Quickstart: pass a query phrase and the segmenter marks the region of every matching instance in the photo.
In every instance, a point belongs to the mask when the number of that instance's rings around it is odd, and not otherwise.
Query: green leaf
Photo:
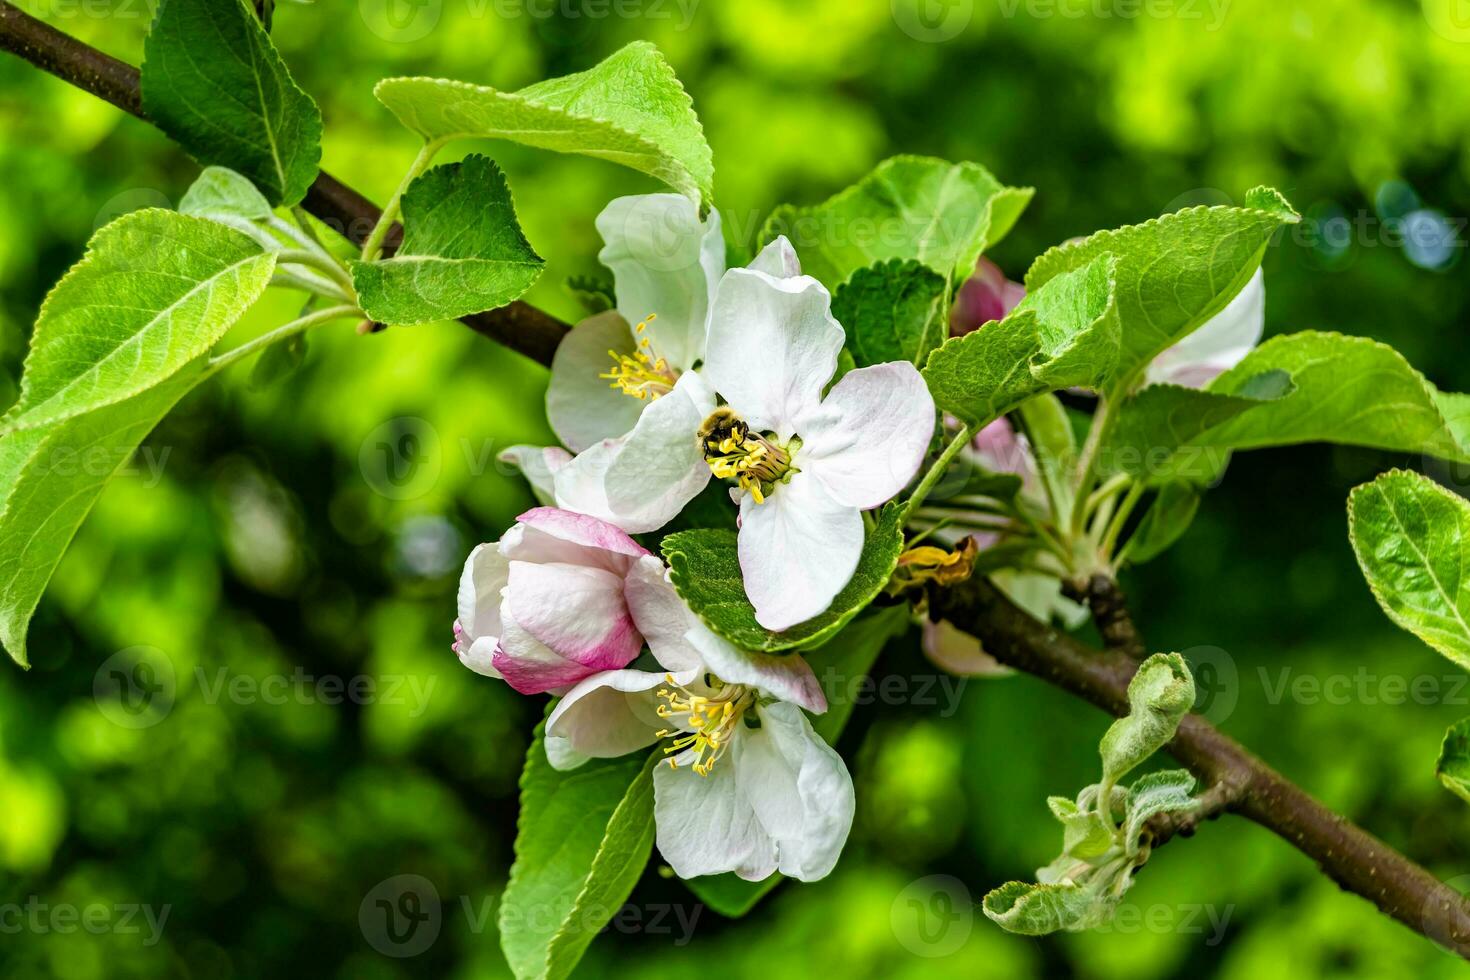
[[[202,355],[162,383],[128,399],[44,428],[15,431],[0,437],[0,641],[17,663],[27,667],[26,638],[29,621],[58,562],[109,479],[126,463],[142,440],[177,401],[203,378],[205,359]]]
[[[1061,931],[1082,931],[1103,924],[1112,917],[1118,898],[1100,895],[1075,884],[1037,884],[1013,881],[989,892],[983,899],[982,907],[985,914],[1007,931],[1022,935],[1039,936]]]
[[[1144,775],[1130,787],[1125,823],[1123,829],[1127,855],[1133,858],[1140,850],[1140,837],[1146,822],[1156,814],[1184,810],[1197,805],[1192,797],[1196,782],[1195,777],[1185,770],[1169,770]]]
[[[903,545],[901,506],[891,503],[879,512],[877,523],[868,534],[853,577],[823,613],[782,632],[771,632],[758,624],[753,607],[746,596],[738,558],[736,532],[722,529],[703,529],[679,532],[665,537],[661,545],[676,591],[710,628],[745,650],[769,652],[817,646],[838,632],[879,594],[896,567]]]
[[[1115,259],[1102,255],[1089,264],[1051,280],[1001,320],[946,342],[931,354],[922,373],[939,408],[974,426],[982,426],[1039,393],[1075,386],[1095,387],[1111,374],[1117,358],[1119,336],[1114,278]]]
[[[566,283],[567,290],[582,304],[586,316],[592,316],[616,308],[616,301],[611,281],[592,276],[571,276]]]
[[[120,401],[162,382],[214,345],[268,286],[276,259],[242,234],[206,220],[155,209],[131,212],[95,233],[86,254],[48,294],[35,327],[23,375],[21,396],[3,422],[10,429],[36,428]]]
[[[759,236],[763,244],[785,234],[800,254],[803,270],[834,290],[858,270],[891,259],[919,261],[953,284],[968,278],[982,252],[1005,237],[1031,199],[1034,189],[1005,187],[983,167],[973,163],[953,164],[937,158],[898,156],[885,161],[855,185],[818,205],[801,208],[784,204],[771,214]]]
[[[671,68],[654,45],[641,41],[627,45],[590,70],[541,82],[512,93],[461,82],[428,78],[392,78],[381,81],[373,92],[403,124],[432,142],[458,138],[501,138],[543,149],[593,156],[654,176],[693,199],[707,204],[712,194],[713,158],[690,99]]]
[[[188,189],[179,204],[179,213],[216,220],[239,219],[249,222],[266,221],[273,215],[271,205],[250,180],[238,172],[225,167],[210,166],[205,168]]]
[[[1427,454],[1458,462],[1470,461],[1466,436],[1470,431],[1466,395],[1440,393],[1393,348],[1366,338],[1330,333],[1306,332],[1275,337],[1247,355],[1235,368],[1215,379],[1209,390],[1223,395],[1242,394],[1260,373],[1279,369],[1290,374],[1296,393],[1207,430],[1192,441],[1194,445],[1244,449],[1317,441]]]
[[[1114,722],[1103,737],[1100,746],[1105,782],[1112,784],[1148,758],[1172,738],[1182,718],[1191,708],[1195,699],[1195,686],[1187,665],[1180,654],[1160,654],[1151,655],[1140,666],[1127,688],[1131,714]]]
[[[374,321],[392,324],[409,324],[451,319],[503,306],[522,295],[541,273],[544,263],[522,234],[503,172],[487,157],[472,155],[457,163],[438,166],[413,181],[402,201],[404,236],[401,246],[392,258],[369,262],[354,261],[349,265],[362,308]]]
[[[1040,477],[1046,487],[1047,499],[1055,502],[1059,513],[1071,513],[1074,491],[1072,478],[1079,456],[1076,435],[1068,410],[1054,394],[1048,392],[1027,400],[1018,407],[1016,415],[1030,445]]]
[[[947,282],[943,277],[916,261],[891,261],[858,270],[835,292],[832,303],[832,314],[846,331],[848,347],[858,368],[893,361],[908,361],[922,368],[931,351],[942,343],[947,335]]]
[[[1130,539],[1127,549],[1128,560],[1134,564],[1142,564],[1161,554],[1179,540],[1193,521],[1201,500],[1201,493],[1198,488],[1184,483],[1171,483],[1161,488]]]
[[[1064,854],[1080,859],[1095,858],[1107,852],[1113,846],[1113,830],[1095,810],[1080,810],[1075,802],[1065,797],[1054,796],[1048,798],[1048,805],[1052,813],[1064,825]]]
[[[295,83],[263,27],[244,0],[162,0],[144,47],[144,61],[141,71],[142,102],[148,118],[203,164],[227,165],[247,176],[272,204],[290,206],[300,201],[318,173],[323,119],[314,101]]]
[[[1470,503],[1420,475],[1396,469],[1354,490],[1349,499],[1349,525],[1352,544],[1361,568],[1376,599],[1390,619],[1462,667],[1470,668],[1470,581],[1465,573],[1470,567]]]
[[[1466,718],[1447,729],[1436,766],[1436,775],[1445,788],[1470,803],[1470,718]]]
[[[554,980],[568,976],[596,935],[627,898],[649,860],[654,838],[652,771],[658,754],[591,761],[567,773],[553,769],[545,756],[543,724],[536,731],[521,779],[521,807],[513,864],[498,918],[502,948],[517,980]]]
[[[907,606],[893,606],[878,610],[853,621],[820,647],[805,654],[824,689],[829,705],[827,713],[812,718],[813,729],[829,744],[835,746],[855,707],[851,684],[869,673],[887,641],[907,628],[909,619]],[[742,918],[785,877],[776,872],[760,882],[751,882],[731,873],[686,879],[685,883],[698,898],[726,918]]]
[[[1105,474],[1126,473],[1153,487],[1181,480],[1202,485],[1215,480],[1223,469],[1229,447],[1199,444],[1210,441],[1207,432],[1264,405],[1286,398],[1295,392],[1290,374],[1280,369],[1270,369],[1241,380],[1234,394],[1200,390],[1168,384],[1152,384],[1124,402],[1098,468]]]
[[[1026,275],[1027,292],[1033,292],[1058,276],[1084,266],[1105,253],[1118,256],[1117,289],[1123,348],[1118,365],[1120,376],[1126,376],[1218,314],[1251,278],[1272,235],[1284,225],[1297,222],[1300,218],[1280,194],[1268,188],[1257,188],[1247,195],[1245,207],[1199,207],[1168,214],[1139,225],[1094,234],[1080,242],[1055,247],[1038,258]]]

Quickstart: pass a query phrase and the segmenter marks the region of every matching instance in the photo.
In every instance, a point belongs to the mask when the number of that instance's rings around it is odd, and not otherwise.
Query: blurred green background
[[[551,441],[538,403],[547,372],[453,324],[358,337],[343,326],[314,333],[306,366],[273,389],[253,392],[242,369],[192,395],[150,439],[138,464],[107,491],[60,568],[32,629],[32,672],[0,665],[0,973],[8,977],[503,976],[492,912],[510,861],[520,760],[541,705],[461,669],[449,650],[455,576],[472,543],[494,539],[532,500],[493,455],[513,443]],[[1006,181],[1037,186],[1036,203],[993,257],[1016,279],[1038,251],[1072,236],[1274,183],[1309,219],[1267,255],[1268,333],[1314,328],[1373,336],[1395,345],[1442,387],[1470,391],[1464,254],[1470,189],[1470,10],[1459,0],[623,0],[344,0],[278,6],[274,37],[327,118],[324,167],[382,201],[416,149],[369,92],[387,74],[434,74],[511,88],[590,65],[632,38],[655,40],[690,89],[716,155],[718,200],[733,240],[747,244],[770,206],[833,194],[893,152],[981,161]],[[842,743],[858,785],[858,819],[840,869],[820,884],[782,887],[742,923],[724,922],[651,867],[631,899],[639,914],[597,941],[581,969],[586,976],[742,975],[864,977],[1449,977],[1462,965],[1319,876],[1307,859],[1261,829],[1228,817],[1159,852],[1109,933],[1030,940],[1003,934],[967,904],[1052,858],[1059,836],[1043,800],[1094,780],[1102,714],[1025,677],[972,681],[948,698],[909,639],[890,644],[880,670],[911,679],[910,696],[860,707]],[[1464,674],[1386,621],[1360,578],[1347,542],[1343,505],[1348,489],[1395,464],[1464,486],[1470,474],[1380,452],[1311,447],[1239,456],[1179,547],[1125,580],[1151,646],[1191,651],[1215,721],[1304,786],[1446,878],[1470,874],[1470,812],[1434,782],[1433,763],[1444,727],[1470,713]],[[8,403],[38,304],[96,227],[130,208],[175,204],[198,168],[152,129],[6,55],[0,59],[0,402]],[[588,160],[486,144],[510,176],[523,224],[549,268],[530,300],[568,318],[577,312],[564,278],[596,270],[593,218],[611,196],[653,189],[634,174]],[[358,916],[382,881],[404,873],[427,877],[443,901],[439,937],[415,958],[382,956]],[[23,8],[135,64],[151,11],[146,0],[31,0]],[[238,332],[244,338],[292,315],[301,297],[274,293]],[[164,693],[141,715],[116,702],[118,669]],[[374,684],[339,704],[334,678]]]

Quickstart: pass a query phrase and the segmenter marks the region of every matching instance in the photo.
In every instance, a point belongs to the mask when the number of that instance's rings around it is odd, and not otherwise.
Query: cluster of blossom
[[[776,871],[804,881],[830,873],[846,840],[854,813],[853,783],[841,758],[813,729],[807,715],[827,710],[821,687],[801,654],[771,655],[742,650],[710,630],[675,592],[664,564],[629,536],[664,528],[715,478],[725,479],[738,509],[738,555],[746,592],[760,625],[779,632],[823,613],[856,570],[865,535],[862,512],[885,504],[913,480],[927,452],[937,420],[934,402],[914,365],[901,361],[853,369],[832,384],[845,336],[823,284],[801,273],[798,257],[785,237],[768,244],[746,267],[727,269],[718,211],[703,217],[685,197],[663,194],[615,199],[596,220],[605,245],[598,258],[613,273],[616,308],[579,323],[556,352],[547,399],[549,421],[566,448],[517,447],[510,452],[546,505],[525,513],[500,541],[475,548],[461,577],[454,647],[464,665],[526,694],[551,693],[559,698],[545,725],[549,763],[561,770],[663,744],[664,757],[654,773],[656,840],[661,855],[681,878],[729,872],[757,881]],[[1259,337],[1259,277],[1218,320],[1155,362],[1149,378],[1203,383],[1201,364],[1230,365]],[[1025,292],[984,261],[956,299],[955,330],[1001,317]],[[978,435],[974,449],[988,467],[1023,473],[1035,463],[1003,419]],[[1246,337],[1237,323],[1253,316],[1256,334]],[[990,452],[1003,441],[1013,448],[1006,460]]]

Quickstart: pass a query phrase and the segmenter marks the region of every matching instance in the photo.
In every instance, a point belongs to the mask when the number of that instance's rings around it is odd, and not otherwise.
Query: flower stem
[[[917,508],[923,503],[924,499],[941,477],[951,461],[972,438],[974,431],[972,427],[965,425],[930,468],[904,506],[903,519],[904,524]]]
[[[210,376],[264,348],[282,339],[331,320],[346,317],[364,317],[363,313],[356,305],[338,305],[307,314],[224,353],[211,358],[206,366],[204,377]]]
[[[402,199],[410,184],[427,169],[433,158],[444,144],[443,140],[430,140],[424,144],[385,206],[376,224],[363,244],[361,256],[363,261],[373,261],[378,257],[389,230],[398,218]]]

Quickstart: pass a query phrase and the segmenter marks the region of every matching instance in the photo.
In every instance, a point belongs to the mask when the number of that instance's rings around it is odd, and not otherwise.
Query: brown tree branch
[[[0,0],[0,50],[8,51],[79,88],[92,93],[140,119],[146,119],[141,102],[138,70],[61,32],[16,8],[12,3]],[[477,332],[547,366],[569,325],[531,305],[518,301],[500,309],[465,317],[462,322]],[[319,174],[303,202],[308,211],[339,234],[360,245],[382,212],[371,202],[324,171]],[[401,239],[401,231],[397,226],[388,239],[390,246]]]
[[[1168,750],[1206,783],[1205,807],[1193,815],[1152,826],[1159,843],[1176,833],[1189,834],[1200,820],[1223,811],[1236,813],[1267,828],[1316,861],[1324,873],[1346,889],[1367,898],[1388,915],[1470,959],[1470,904],[1430,873],[1320,803],[1196,715],[1186,717]],[[1127,712],[1126,688],[1138,662],[1121,650],[1143,646],[1129,620],[1108,614],[1111,651],[1095,651],[1027,616],[982,578],[935,593],[930,604],[935,613],[981,639],[986,650],[1000,662],[1032,674],[1119,716]],[[8,51],[142,119],[137,70],[71,38],[0,0],[0,49]],[[464,319],[471,328],[541,363],[548,363],[568,325],[519,301],[508,307]],[[304,201],[308,211],[353,241],[360,242],[377,220],[379,210],[355,191],[322,172]]]
[[[1086,604],[1107,649],[1121,652],[1141,661],[1147,654],[1146,646],[1133,621],[1126,602],[1126,596],[1113,578],[1099,572],[1083,583],[1064,583],[1064,592],[1072,599]]]
[[[1207,785],[1207,811],[1235,813],[1265,827],[1317,862],[1322,872],[1345,889],[1372,901],[1380,910],[1470,960],[1470,903],[1426,870],[1342,816],[1336,814],[1196,714],[1187,715],[1167,750]],[[1127,685],[1139,664],[1123,652],[1094,650],[1022,612],[985,579],[975,578],[948,590],[936,590],[930,599],[933,613],[980,639],[983,648],[1000,663],[1030,673],[1119,717],[1128,712]],[[1174,827],[1181,832],[1191,831],[1199,819]]]

